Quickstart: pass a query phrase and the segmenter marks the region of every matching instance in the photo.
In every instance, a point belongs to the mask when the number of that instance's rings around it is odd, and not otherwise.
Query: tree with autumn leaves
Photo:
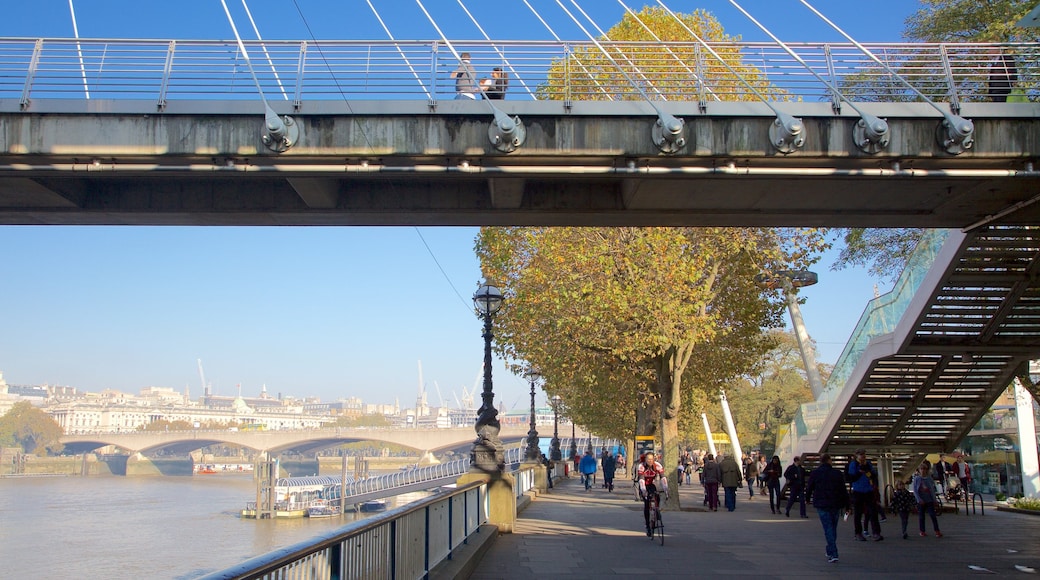
[[[652,100],[710,100],[737,101],[758,100],[757,96],[746,89],[745,81],[768,98],[779,100],[786,98],[784,91],[770,84],[760,69],[744,61],[738,37],[727,35],[722,26],[712,14],[704,10],[672,15],[664,8],[647,6],[638,12],[627,12],[600,40],[600,45],[580,45],[567,55],[553,61],[548,70],[546,81],[537,89],[537,97],[546,100],[642,100],[640,89]],[[710,44],[722,62],[695,39],[691,32]]]
[[[562,396],[570,418],[599,434],[628,438],[636,432],[660,436],[663,464],[674,467],[678,460],[679,425],[684,412],[690,416],[690,402],[716,396],[719,389],[754,366],[776,343],[763,329],[782,325],[783,304],[778,297],[764,292],[754,283],[755,274],[808,267],[825,242],[816,230],[781,230],[757,228],[568,228],[488,227],[481,230],[476,245],[485,276],[503,289],[507,301],[495,320],[496,347],[505,358],[536,366],[545,378],[547,394]],[[678,507],[678,496],[669,500]]]

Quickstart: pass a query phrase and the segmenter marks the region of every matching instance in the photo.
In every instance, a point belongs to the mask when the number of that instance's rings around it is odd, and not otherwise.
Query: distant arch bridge
[[[306,453],[347,443],[366,441],[397,444],[421,451],[437,452],[462,447],[474,440],[476,436],[473,427],[443,429],[373,428],[256,431],[204,430],[178,431],[148,431],[124,433],[101,433],[66,435],[61,438],[66,450],[75,453],[85,453],[104,446],[113,445],[131,452],[148,455],[160,451],[178,454],[190,452],[211,445],[234,445],[272,454],[287,452]],[[503,443],[517,442],[526,437],[530,425],[502,426],[500,434]],[[549,435],[541,434],[541,439],[547,439]]]

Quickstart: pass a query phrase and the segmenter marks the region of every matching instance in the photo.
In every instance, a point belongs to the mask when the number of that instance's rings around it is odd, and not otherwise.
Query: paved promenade
[[[945,537],[935,538],[927,521],[930,537],[918,537],[916,514],[911,514],[908,540],[901,539],[899,517],[891,514],[882,525],[882,542],[854,542],[851,520],[839,523],[838,540],[840,563],[827,563],[822,529],[814,509],[807,507],[808,519],[799,519],[796,504],[791,518],[771,514],[767,496],[757,496],[749,502],[746,488],[738,490],[737,511],[703,512],[701,487],[696,484],[679,488],[683,512],[665,512],[665,546],[649,541],[644,532],[641,503],[635,502],[630,480],[619,478],[613,494],[599,487],[587,493],[576,478],[562,481],[547,495],[538,497],[520,514],[514,534],[500,536],[471,576],[473,580],[571,578],[636,577],[683,578],[721,576],[765,578],[844,577],[901,578],[957,578],[990,574],[969,568],[975,565],[1002,576],[1029,576],[1029,572],[1016,569],[1015,565],[1040,571],[1040,517],[1001,512],[987,506],[986,516],[947,513],[938,518]]]

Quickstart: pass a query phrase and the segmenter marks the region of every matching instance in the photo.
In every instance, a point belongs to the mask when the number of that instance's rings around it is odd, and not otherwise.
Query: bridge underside
[[[975,122],[975,146],[956,156],[944,151],[935,138],[942,119],[932,108],[916,103],[862,105],[891,123],[891,145],[878,154],[863,153],[852,143],[858,116],[847,110],[837,116],[823,103],[779,103],[804,120],[806,145],[786,156],[770,145],[771,112],[759,103],[718,103],[704,116],[690,103],[667,103],[666,108],[685,119],[687,144],[676,154],[662,154],[652,141],[655,116],[644,102],[576,103],[568,110],[559,102],[502,102],[507,113],[519,115],[527,130],[526,142],[513,153],[500,153],[488,142],[492,117],[483,103],[442,102],[434,115],[422,102],[361,103],[349,108],[308,104],[308,113],[293,113],[301,130],[299,142],[281,155],[260,144],[262,116],[241,114],[252,104],[192,105],[200,111],[135,112],[126,103],[80,102],[81,113],[47,112],[46,103],[34,102],[33,113],[10,112],[10,103],[0,102],[0,224],[257,225],[573,225],[964,227],[1015,207],[1004,219],[1013,223],[1040,223],[1040,174],[1031,168],[1040,150],[1040,110],[1031,104],[966,104],[963,113]]]
[[[1040,358],[1040,234],[1037,228],[1003,226],[983,228],[967,236],[913,326],[913,330],[895,354],[874,360],[824,439],[826,452],[848,454],[861,447],[893,457],[896,471],[908,476],[925,453],[950,451],[965,437],[1014,378],[1027,369],[1029,360]]]

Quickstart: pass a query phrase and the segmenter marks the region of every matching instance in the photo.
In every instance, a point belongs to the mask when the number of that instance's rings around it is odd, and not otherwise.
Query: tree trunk
[[[669,497],[663,505],[665,510],[679,510],[680,506],[678,489],[679,485],[677,468],[679,455],[678,418],[662,416],[662,439],[661,462],[664,467],[668,478],[669,490]]]

